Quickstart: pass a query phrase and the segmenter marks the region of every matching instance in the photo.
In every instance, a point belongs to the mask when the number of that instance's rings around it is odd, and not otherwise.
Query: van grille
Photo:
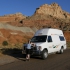
[[[31,45],[31,50],[37,50],[37,48],[32,46]]]

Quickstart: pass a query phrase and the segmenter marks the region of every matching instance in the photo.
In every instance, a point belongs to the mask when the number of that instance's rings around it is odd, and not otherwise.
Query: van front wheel
[[[48,52],[45,50],[44,50],[41,55],[42,59],[46,59],[48,55]]]

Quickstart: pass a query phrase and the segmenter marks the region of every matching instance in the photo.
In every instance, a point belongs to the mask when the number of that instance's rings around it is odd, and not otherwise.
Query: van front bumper
[[[31,55],[41,55],[42,53],[43,52],[39,50],[37,51],[32,51]]]
[[[38,50],[39,51],[34,50],[36,51],[31,51],[31,55],[41,55],[42,51]],[[22,50],[22,54],[26,54],[26,50]]]

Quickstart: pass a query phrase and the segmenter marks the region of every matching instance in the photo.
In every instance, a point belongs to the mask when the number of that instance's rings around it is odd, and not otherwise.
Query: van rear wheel
[[[44,50],[41,55],[42,59],[46,60],[45,59],[47,58],[48,54],[49,53],[45,50]]]
[[[64,49],[63,48],[62,46],[59,53],[62,54]]]

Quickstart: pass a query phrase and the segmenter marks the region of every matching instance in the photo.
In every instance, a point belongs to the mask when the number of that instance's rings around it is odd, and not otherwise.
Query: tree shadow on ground
[[[3,49],[1,49],[2,53],[2,54],[14,57],[14,58],[21,59],[26,57],[26,55],[24,54],[22,54],[22,49],[14,48],[15,49],[5,48]]]
[[[14,48],[15,49],[6,48],[5,49],[1,49],[1,50],[4,55],[8,55],[20,60],[25,61],[26,55],[24,52],[22,55],[22,49]],[[42,59],[40,57],[36,56],[31,56],[32,59]]]

